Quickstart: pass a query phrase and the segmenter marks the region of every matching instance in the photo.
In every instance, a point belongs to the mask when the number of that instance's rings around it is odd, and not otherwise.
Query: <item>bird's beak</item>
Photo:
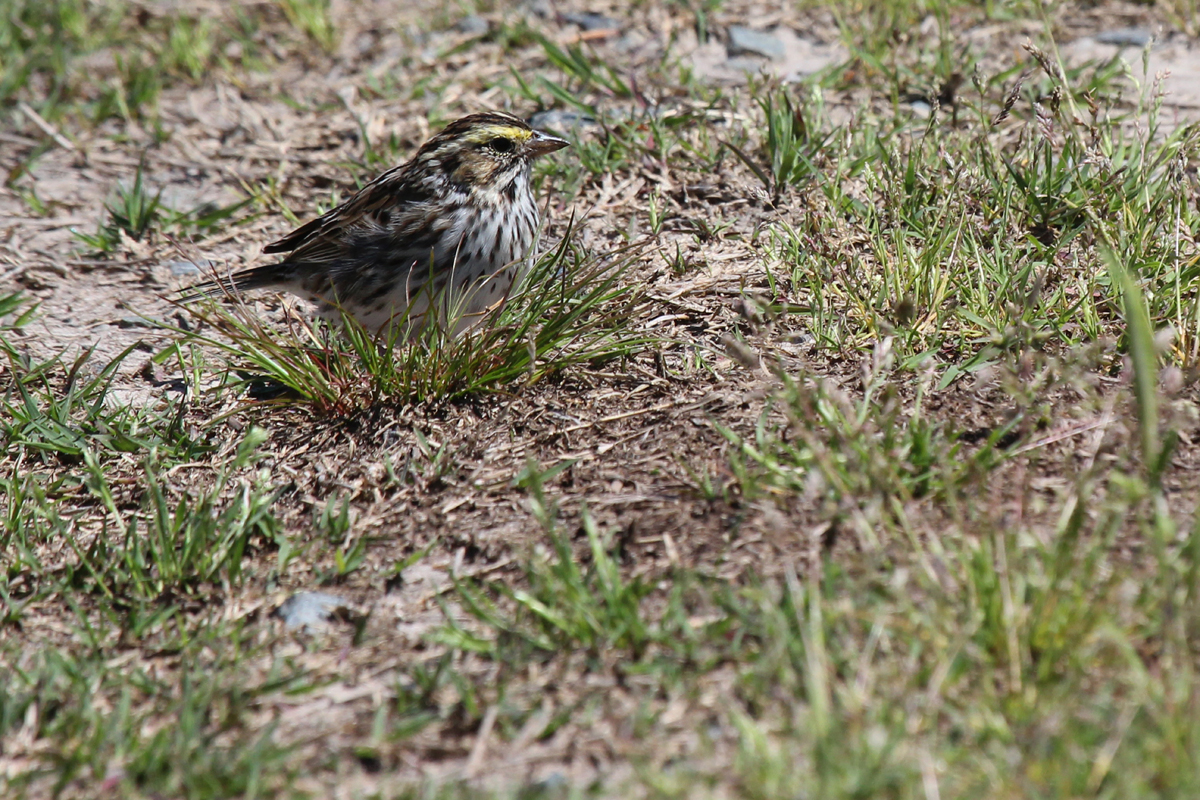
[[[569,146],[569,142],[565,140],[545,133],[540,131],[534,131],[526,146],[527,150],[531,157],[535,157],[550,153]]]

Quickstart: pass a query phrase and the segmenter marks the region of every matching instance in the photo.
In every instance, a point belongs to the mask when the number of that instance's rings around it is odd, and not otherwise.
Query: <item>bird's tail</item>
[[[283,262],[248,269],[225,277],[218,277],[181,289],[175,300],[181,303],[187,303],[204,298],[226,296],[247,290],[287,285],[296,278],[295,265]]]

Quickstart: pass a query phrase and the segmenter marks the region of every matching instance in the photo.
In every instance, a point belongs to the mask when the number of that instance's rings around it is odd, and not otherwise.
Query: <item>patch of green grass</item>
[[[196,627],[192,639],[174,642],[160,653],[178,653],[178,669],[160,671],[145,665],[131,671],[102,653],[48,646],[36,653],[22,652],[5,642],[0,669],[0,737],[20,729],[34,741],[59,743],[53,750],[40,751],[28,770],[0,780],[9,798],[25,798],[101,791],[108,797],[137,797],[171,795],[204,798],[279,796],[290,784],[292,770],[286,763],[287,750],[274,743],[272,727],[250,734],[243,727],[257,697],[280,690],[294,680],[286,667],[277,674],[267,673],[255,681],[241,667],[241,661],[259,653],[250,631],[241,626],[209,622]]]
[[[589,260],[570,248],[567,236],[561,245],[538,260],[525,280],[513,291],[501,313],[489,317],[462,336],[454,336],[452,322],[429,318],[410,342],[401,340],[405,319],[377,337],[347,317],[338,329],[296,321],[285,331],[272,330],[243,305],[200,308],[194,312],[220,335],[189,333],[184,339],[225,353],[231,370],[249,380],[265,379],[286,388],[290,394],[278,402],[304,404],[318,414],[346,414],[381,403],[443,401],[465,396],[530,386],[575,365],[603,362],[636,353],[646,342],[642,336],[625,328],[638,299],[632,287],[621,284],[625,256],[619,254]]]
[[[652,697],[686,688],[687,681],[719,667],[736,652],[740,641],[730,636],[724,615],[712,624],[696,622],[696,614],[714,609],[711,582],[682,570],[673,576],[674,583],[630,577],[614,532],[603,530],[585,508],[579,516],[582,550],[573,546],[571,532],[544,486],[570,464],[544,469],[531,463],[517,479],[528,491],[532,512],[545,537],[523,560],[521,581],[453,578],[455,587],[445,603],[446,623],[430,635],[430,643],[448,649],[410,671],[401,714],[395,724],[406,733],[439,719],[467,719],[469,725],[479,724],[492,707],[498,737],[549,740],[566,725],[577,729],[606,705],[605,681],[614,674],[647,692],[640,710],[626,720],[640,737],[650,733],[663,709]],[[579,681],[558,707],[546,697],[557,690],[527,683],[526,677],[536,672],[544,676],[576,674]]]
[[[144,182],[143,167],[139,165],[134,181],[129,187],[117,186],[115,201],[104,207],[110,219],[101,225],[96,234],[90,235],[76,231],[75,236],[87,246],[99,253],[113,252],[119,245],[123,235],[140,242],[161,218],[161,190],[151,196]]]
[[[336,27],[332,18],[330,0],[278,0],[280,6],[293,26],[306,35],[315,43],[328,53],[333,51],[337,40]]]
[[[5,24],[0,26],[0,100],[7,105],[28,95],[44,116],[53,118],[49,110],[78,91],[70,67],[75,59],[102,46],[118,36],[122,21],[122,7],[116,4],[97,5],[80,0],[58,0],[43,2],[36,0],[15,0],[5,8]]]
[[[181,74],[193,81],[200,81],[216,59],[216,50],[220,43],[216,38],[215,31],[216,23],[210,18],[204,17],[197,19],[181,18],[170,26],[159,62],[162,67],[171,72]]]
[[[0,550],[9,569],[0,579],[0,594],[45,594],[65,580],[73,592],[89,586],[102,597],[119,605],[156,599],[206,582],[227,584],[237,580],[246,550],[263,540],[274,547],[278,530],[271,514],[272,494],[262,479],[247,480],[236,473],[248,466],[261,437],[256,430],[209,485],[187,493],[169,489],[163,474],[175,466],[203,456],[213,448],[183,423],[186,398],[158,403],[131,402],[113,389],[118,373],[134,346],[103,366],[92,365],[93,347],[66,364],[61,356],[42,362],[23,354],[0,335],[7,359],[0,405],[0,437],[9,473],[0,478],[0,493],[5,499],[0,527]],[[39,555],[49,546],[69,548],[74,555],[69,564],[47,565]]]
[[[675,0],[673,1],[688,11],[693,17],[694,25],[698,41],[703,44],[709,40],[711,28],[710,18],[714,13],[719,11],[723,4],[723,0]]]
[[[983,354],[1053,341],[1076,347],[1113,329],[1117,299],[1098,256],[1096,241],[1111,240],[1154,290],[1148,293],[1152,320],[1174,327],[1180,344],[1174,356],[1187,365],[1196,352],[1200,275],[1179,244],[1200,229],[1200,217],[1189,205],[1179,166],[1195,157],[1200,138],[1190,125],[1160,135],[1156,105],[1147,105],[1149,125],[1134,127],[1120,109],[1072,105],[1079,93],[1061,80],[1064,73],[1037,50],[1052,88],[1041,102],[1021,102],[1023,79],[1015,77],[991,108],[980,105],[976,124],[951,126],[932,119],[919,131],[883,123],[809,134],[828,152],[825,166],[810,175],[821,191],[803,228],[780,223],[772,233],[783,264],[770,270],[771,285],[794,305],[805,309],[810,331],[822,345],[833,349],[863,347],[881,336],[894,335],[905,357],[927,354],[954,363]],[[846,219],[856,232],[857,247],[847,248],[826,222],[831,214]],[[767,105],[763,113],[786,116],[787,106]],[[782,164],[804,164],[785,152]],[[764,183],[778,181],[761,167]]]
[[[127,122],[154,120],[158,118],[158,103],[164,84],[163,77],[158,64],[149,56],[132,50],[114,55],[116,74],[101,90],[98,98],[89,110],[92,123],[99,123],[115,116]]]
[[[829,517],[831,525],[841,524],[852,514],[855,503],[865,500],[887,510],[923,497],[954,498],[993,471],[1004,456],[993,445],[1021,426],[1021,415],[989,434],[983,447],[967,450],[945,423],[928,418],[922,408],[929,385],[918,385],[915,397],[905,402],[897,393],[897,377],[889,354],[882,347],[870,374],[866,375],[864,396],[855,400],[826,383],[780,373],[783,386],[759,419],[753,437],[741,436],[723,427],[722,432],[731,444],[730,467],[737,493],[749,501],[762,497],[802,495],[807,503]],[[712,494],[712,488],[700,485],[701,493]]]
[[[134,350],[132,346],[98,370],[90,363],[94,349],[84,350],[69,366],[58,357],[42,362],[17,353],[9,343],[7,355],[11,379],[0,398],[0,439],[10,454],[32,463],[78,463],[88,452],[106,457],[153,450],[177,458],[184,458],[198,451],[200,445],[181,430],[178,417],[179,406],[168,402],[159,408],[141,405],[133,406],[112,397],[113,383],[118,369]]]
[[[28,304],[22,292],[11,292],[0,296],[0,348],[7,352],[12,348],[7,339],[4,335],[25,327],[34,317],[37,311],[37,304]]]
[[[725,143],[755,174],[763,183],[765,188],[778,203],[784,187],[801,185],[819,172],[821,156],[828,150],[826,145],[833,134],[827,129],[818,137],[817,132],[823,128],[823,96],[819,90],[812,91],[809,102],[801,104],[793,100],[788,90],[781,88],[758,89],[758,104],[765,119],[766,131],[762,145],[765,168],[733,143]]]
[[[626,80],[620,76],[616,70],[602,59],[586,52],[581,46],[573,45],[563,48],[546,38],[538,37],[548,63],[560,70],[568,80],[564,86],[539,75],[538,82],[541,88],[563,104],[587,112],[595,112],[595,107],[582,103],[579,98],[590,92],[598,92],[608,98],[633,98],[633,90]],[[524,81],[519,74],[513,72],[519,83],[524,86]]]
[[[71,592],[93,593],[100,602],[110,604],[116,619],[148,613],[150,603],[186,596],[213,585],[227,589],[241,579],[243,561],[261,547],[289,549],[271,512],[275,494],[266,475],[240,475],[252,460],[254,448],[263,438],[255,428],[208,487],[182,490],[168,483],[157,455],[149,455],[132,477],[85,449],[83,471],[54,477],[23,469],[0,481],[6,500],[0,524],[0,553],[5,553],[9,572],[0,578],[0,595],[38,595],[69,587]],[[82,492],[99,504],[99,514],[66,512],[63,500]],[[37,555],[49,545],[66,547],[75,556],[52,568]],[[131,482],[139,490],[129,492]]]
[[[590,562],[585,569],[575,559],[568,537],[559,529],[556,509],[549,503],[541,483],[553,473],[544,474],[533,466],[527,471],[533,515],[541,523],[554,553],[536,552],[527,568],[529,587],[514,590],[499,581],[478,589],[461,582],[457,587],[459,597],[473,617],[501,635],[494,639],[481,639],[452,622],[437,638],[444,644],[506,660],[512,658],[514,649],[551,654],[567,650],[583,651],[595,658],[617,651],[627,653],[632,662],[638,661],[652,642],[663,635],[651,629],[644,619],[643,601],[653,588],[638,579],[628,580],[621,575],[620,565],[586,508],[580,516]],[[506,613],[497,607],[496,600],[501,597],[512,609]]]
[[[65,118],[96,123],[114,117],[129,121],[157,121],[157,102],[162,89],[173,81],[201,82],[214,70],[257,69],[274,60],[262,46],[260,31],[272,23],[270,10],[259,4],[233,3],[218,16],[189,14],[187,10],[166,10],[118,0],[98,4],[77,0],[14,0],[5,7],[5,24],[0,27],[0,102],[9,107],[22,100],[51,123]],[[336,39],[336,30],[329,15],[327,2],[281,0],[280,5],[294,28],[328,50]]]
[[[797,582],[758,607],[741,602],[740,622],[755,633],[745,655],[742,720],[737,778],[752,796],[774,796],[782,786],[825,786],[827,796],[903,795],[902,789],[936,781],[944,797],[975,791],[995,796],[1064,796],[1104,787],[1123,797],[1153,773],[1181,791],[1194,780],[1146,746],[1185,721],[1195,698],[1170,711],[1163,705],[1195,692],[1194,675],[1150,678],[1136,649],[1158,639],[1172,572],[1192,570],[1191,556],[1177,549],[1151,570],[1157,585],[1137,600],[1121,599],[1121,587],[1137,570],[1114,563],[1111,546],[1117,531],[1145,523],[1143,502],[1111,485],[1111,494],[1085,480],[1067,499],[1063,520],[1047,545],[1027,540],[977,505],[969,528],[944,530],[938,543],[915,549],[886,571],[855,574],[825,565],[820,586],[802,589]],[[1190,763],[1197,754],[1195,739],[1187,734],[1179,752]],[[771,713],[780,701],[791,713]]]
[[[211,583],[226,588],[239,582],[243,562],[253,548],[265,545],[273,548],[283,543],[271,508],[275,497],[268,474],[245,476],[239,474],[257,458],[255,452],[268,436],[263,430],[252,427],[224,468],[218,471],[210,488],[171,492],[163,480],[162,467],[151,459],[144,461],[139,483],[145,488],[139,512],[130,514],[118,504],[118,494],[100,463],[89,456],[85,486],[107,512],[103,535],[97,536],[86,550],[74,545],[78,564],[72,568],[81,587],[87,586],[111,599],[150,600],[187,594]],[[110,519],[123,534],[121,545],[111,543],[107,528]]]
[[[125,238],[140,242],[161,231],[195,234],[208,232],[228,221],[241,209],[251,202],[251,198],[225,206],[204,204],[187,212],[168,208],[162,202],[162,189],[152,194],[144,179],[144,165],[140,165],[130,186],[118,185],[115,191],[115,198],[104,206],[108,219],[100,225],[94,235],[73,230],[73,235],[95,255],[108,255],[120,249]]]
[[[459,581],[455,596],[471,622],[450,621],[435,641],[454,648],[413,677],[429,702],[435,685],[454,685],[465,715],[476,725],[490,704],[498,704],[496,727],[502,740],[518,736],[532,720],[541,698],[523,682],[531,662],[545,675],[574,669],[578,686],[615,674],[622,693],[635,685],[639,712],[611,710],[646,755],[635,782],[656,797],[696,797],[721,787],[737,796],[770,798],[812,792],[827,797],[910,797],[937,786],[941,796],[1061,796],[1091,792],[1114,796],[1143,796],[1155,782],[1189,792],[1200,745],[1193,722],[1197,682],[1180,613],[1196,603],[1198,529],[1186,534],[1177,515],[1162,516],[1151,491],[1134,474],[1086,465],[1037,517],[1015,525],[976,483],[944,489],[958,495],[934,536],[928,511],[909,493],[884,513],[867,511],[845,521],[862,543],[854,559],[813,561],[802,580],[791,567],[776,581],[732,585],[677,571],[669,581],[630,581],[608,534],[583,510],[579,545],[572,547],[542,486],[543,470],[527,471],[532,507],[548,538],[548,552],[535,545],[522,581]],[[586,731],[604,693],[580,690],[558,716],[538,721],[548,737],[565,725]],[[1172,531],[1147,563],[1130,563],[1116,549],[1117,539],[1133,534],[1157,539]],[[699,740],[679,763],[653,765],[675,729]],[[466,675],[453,668],[462,652],[484,657],[485,665]],[[866,477],[853,491],[858,499],[878,498],[886,488]],[[1152,668],[1163,656],[1182,666],[1177,673]],[[994,465],[985,480],[1007,480]],[[835,456],[855,449],[849,445],[829,448]]]

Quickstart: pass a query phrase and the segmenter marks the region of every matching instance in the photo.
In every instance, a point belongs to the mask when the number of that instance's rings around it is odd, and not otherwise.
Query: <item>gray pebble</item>
[[[756,74],[764,70],[764,63],[761,57],[739,56],[725,60],[725,67],[731,70],[752,74]]]
[[[619,22],[605,15],[587,12],[583,13],[575,12],[562,13],[563,21],[577,26],[585,31],[602,30],[617,30],[620,26]]]
[[[526,14],[545,19],[553,16],[553,10],[548,0],[527,0],[521,5]]]
[[[1095,36],[1096,41],[1100,43],[1125,47],[1143,47],[1154,38],[1152,32],[1143,28],[1131,27],[1102,32]]]
[[[758,55],[777,60],[785,59],[785,47],[782,41],[771,34],[740,26],[731,26],[728,30],[727,52],[729,56],[749,55]]]
[[[551,791],[563,789],[569,785],[569,781],[564,774],[556,770],[552,772],[542,780],[537,782],[535,786],[543,791]]]
[[[528,121],[531,127],[540,130],[546,130],[559,133],[568,133],[574,129],[596,125],[596,120],[589,115],[577,112],[558,110],[548,110],[533,114]]]
[[[167,263],[167,265],[172,275],[180,277],[193,276],[199,275],[204,271],[210,269],[212,265],[207,259],[200,259],[196,262],[185,260],[175,260]]]
[[[484,18],[478,15],[473,14],[463,18],[455,26],[458,32],[472,36],[481,36],[487,34],[490,29],[490,23]]]
[[[349,609],[349,603],[341,597],[321,592],[301,592],[291,596],[279,607],[275,613],[289,629],[302,629],[311,632],[325,628],[333,617],[347,613]]]

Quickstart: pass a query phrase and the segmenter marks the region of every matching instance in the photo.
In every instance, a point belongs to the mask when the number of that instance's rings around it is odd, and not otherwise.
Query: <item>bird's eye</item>
[[[510,153],[514,148],[513,140],[501,137],[497,137],[492,139],[489,143],[490,147],[497,152],[502,153]]]

